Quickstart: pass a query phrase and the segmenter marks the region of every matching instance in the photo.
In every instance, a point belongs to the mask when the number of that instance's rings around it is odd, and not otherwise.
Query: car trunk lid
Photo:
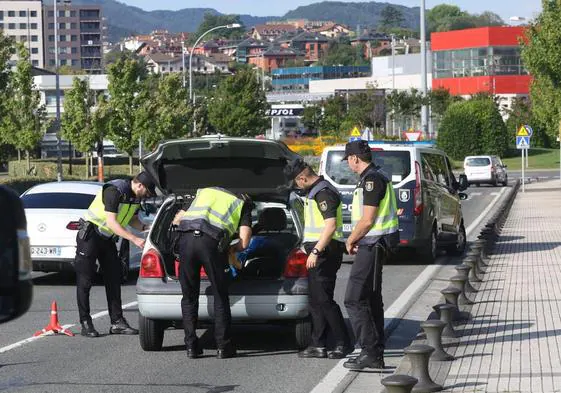
[[[225,188],[233,192],[247,193],[255,199],[267,201],[287,202],[290,192],[289,183],[283,172],[286,162],[300,157],[284,144],[276,141],[236,138],[200,138],[170,141],[160,144],[156,150],[142,159],[143,165],[156,181],[159,189],[165,194],[192,194],[199,188],[217,186]]]

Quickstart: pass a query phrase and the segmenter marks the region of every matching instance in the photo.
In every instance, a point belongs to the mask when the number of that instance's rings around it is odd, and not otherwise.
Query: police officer
[[[344,240],[342,230],[342,208],[339,193],[331,184],[322,177],[318,176],[302,159],[297,159],[288,165],[285,172],[288,178],[294,181],[296,187],[306,192],[304,214],[305,224],[303,245],[308,257],[307,261],[309,289],[310,293],[310,311],[313,325],[311,345],[298,354],[301,358],[321,358],[340,359],[353,351],[350,344],[350,340],[340,308],[333,299],[337,272],[341,265],[344,248]],[[327,354],[326,347],[326,341],[328,329],[332,331],[335,341],[335,348]]]
[[[353,330],[361,349],[359,356],[351,359],[344,363],[344,367],[355,370],[360,370],[366,367],[375,368],[384,368],[384,313],[382,297],[382,267],[389,248],[395,246],[398,235],[398,220],[396,208],[397,204],[392,184],[372,163],[372,153],[366,141],[356,141],[347,143],[343,160],[347,160],[350,169],[361,176],[354,192],[351,213],[353,229],[346,242],[346,247],[349,254],[355,255],[348,282],[344,302],[347,309]]]
[[[175,215],[174,223],[182,233],[179,242],[180,266],[179,277],[183,296],[181,303],[185,335],[185,341],[188,357],[193,359],[201,356],[203,351],[198,342],[196,331],[197,326],[200,284],[200,270],[202,265],[210,281],[214,300],[215,339],[218,348],[217,359],[236,357],[236,351],[231,339],[231,317],[228,291],[229,271],[228,253],[230,241],[239,228],[239,241],[236,247],[237,251],[242,251],[248,246],[252,235],[251,224],[252,202],[222,188],[211,187],[198,190],[195,198],[187,210],[181,210]]]
[[[80,225],[80,229],[77,236],[77,246],[74,266],[76,271],[77,299],[82,335],[88,337],[98,337],[99,333],[94,327],[90,314],[90,304],[89,295],[96,272],[96,260],[98,260],[103,272],[109,314],[111,321],[110,334],[138,334],[138,330],[131,327],[123,316],[121,301],[121,265],[116,246],[116,238],[120,237],[130,241],[140,248],[144,248],[144,240],[124,228],[129,225],[139,230],[144,230],[145,226],[138,220],[136,213],[139,207],[140,199],[155,194],[155,183],[147,172],[141,172],[131,180],[118,179],[106,183],[98,193],[89,207]]]

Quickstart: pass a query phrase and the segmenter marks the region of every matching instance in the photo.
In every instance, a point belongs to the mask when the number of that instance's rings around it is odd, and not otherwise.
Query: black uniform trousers
[[[344,244],[333,239],[326,248],[318,257],[317,266],[308,272],[309,297],[309,307],[313,325],[311,340],[311,346],[318,347],[326,347],[327,334],[330,329],[333,334],[335,346],[350,346],[350,339],[340,307],[334,300],[334,294],[337,272],[341,267]],[[309,255],[315,244],[306,243],[305,248]]]
[[[362,350],[361,354],[367,354],[376,358],[382,358],[385,346],[384,327],[384,312],[382,296],[382,269],[386,253],[384,246],[378,242],[376,245],[360,245],[352,265],[344,301],[357,342]]]
[[[227,254],[218,250],[218,241],[202,232],[189,231],[182,234],[179,243],[180,262],[179,277],[183,296],[181,302],[183,320],[185,335],[185,343],[188,348],[198,348],[198,339],[196,333],[198,318],[200,283],[200,269],[202,265],[210,281],[214,302],[214,325],[216,345],[220,350],[231,345],[231,313],[228,293],[229,277],[229,266]]]
[[[98,260],[102,270],[109,314],[112,324],[123,318],[121,299],[121,263],[117,251],[115,241],[104,237],[92,230],[87,239],[84,240],[77,238],[77,247],[74,265],[76,275],[77,295],[77,299],[80,321],[91,321],[90,310],[90,292],[96,273],[96,260]]]

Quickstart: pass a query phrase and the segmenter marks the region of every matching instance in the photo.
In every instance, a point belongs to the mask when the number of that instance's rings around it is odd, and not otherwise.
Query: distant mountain
[[[114,42],[125,36],[133,34],[145,34],[157,29],[165,29],[171,32],[178,32],[182,31],[191,32],[195,31],[203,19],[205,13],[222,14],[213,8],[188,8],[175,11],[158,10],[154,11],[148,11],[113,0],[72,0],[76,4],[94,4],[103,6],[103,15],[106,19],[109,41]],[[389,4],[401,11],[405,19],[404,26],[418,30],[419,22],[419,7],[410,8],[405,6],[374,2],[350,3],[331,1],[326,1],[299,7],[283,16],[259,17],[248,15],[239,15],[242,21],[247,28],[272,20],[289,19],[330,20],[345,24],[355,30],[358,24],[362,27],[375,26],[379,23],[381,10]]]

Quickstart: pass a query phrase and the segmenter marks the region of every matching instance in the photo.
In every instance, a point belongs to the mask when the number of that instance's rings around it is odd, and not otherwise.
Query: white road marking
[[[427,287],[431,279],[444,265],[429,265],[418,276],[392,304],[384,313],[385,318],[384,329],[387,330],[391,326],[395,327],[399,321],[406,313],[413,303],[418,299],[418,295]],[[309,393],[344,392],[354,379],[359,373],[353,372],[344,368],[343,363],[348,359],[342,359],[333,367]],[[505,192],[508,188],[502,188],[487,207],[474,221],[466,230],[466,234],[469,238],[471,234],[479,225]],[[345,378],[346,386],[339,386]],[[359,354],[360,350],[356,349],[353,355]]]
[[[47,336],[54,335],[54,333],[50,332],[36,337],[30,337],[26,339],[17,342],[4,347],[0,348],[0,353],[4,353],[13,349],[20,347],[24,345],[35,341],[43,337]],[[100,318],[108,315],[108,311],[102,311],[91,316],[92,320]],[[123,309],[129,308],[137,305],[137,301],[133,301],[122,306],[122,310]],[[62,326],[66,329],[79,325],[77,324],[70,324]]]
[[[481,192],[472,192],[467,195],[472,196],[480,196],[484,194]]]

